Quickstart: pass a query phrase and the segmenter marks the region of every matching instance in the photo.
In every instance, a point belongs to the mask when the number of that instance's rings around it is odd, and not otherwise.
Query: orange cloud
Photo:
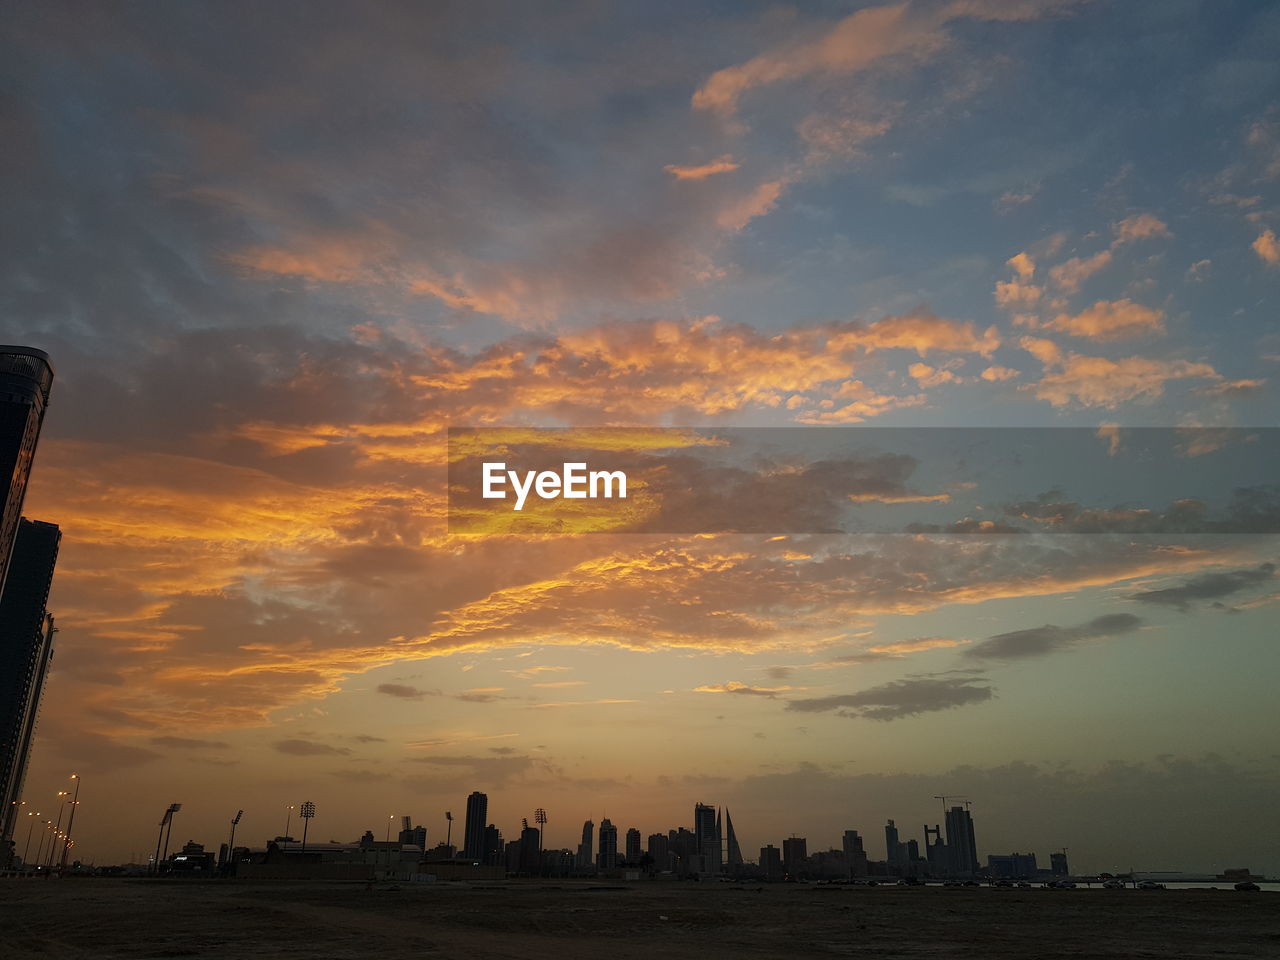
[[[1144,213],[1126,218],[1113,225],[1114,244],[1118,245],[1143,239],[1171,237],[1172,235],[1165,223],[1153,215]]]
[[[1037,383],[1029,386],[1038,398],[1046,400],[1055,406],[1076,405],[1112,409],[1130,401],[1150,401],[1162,396],[1167,382],[1182,379],[1220,379],[1219,374],[1209,364],[1184,361],[1163,361],[1137,357],[1114,360],[1072,354],[1060,370],[1046,375]]]
[[[1267,228],[1251,245],[1254,251],[1263,262],[1270,266],[1280,265],[1280,244],[1273,230]]]
[[[1128,299],[1113,301],[1100,300],[1076,315],[1060,314],[1046,325],[1048,328],[1067,333],[1073,336],[1084,337],[1103,342],[1125,340],[1148,333],[1160,333],[1164,332],[1163,311],[1149,308],[1134,303]]]
[[[730,154],[725,154],[715,160],[705,164],[697,165],[681,165],[671,164],[664,167],[665,171],[671,174],[678,180],[702,180],[714,175],[733,171],[739,169],[739,164],[735,162]]]
[[[1057,287],[1065,293],[1074,293],[1078,291],[1083,282],[1109,265],[1113,257],[1109,250],[1104,250],[1087,258],[1076,257],[1050,269],[1050,278]]]

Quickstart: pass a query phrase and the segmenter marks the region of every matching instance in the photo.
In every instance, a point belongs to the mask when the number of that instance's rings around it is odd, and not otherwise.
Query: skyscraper
[[[53,618],[47,615],[46,606],[61,536],[57,525],[23,519],[19,526],[7,582],[0,598],[0,787],[4,804],[0,811],[3,841],[11,841],[37,720],[45,677],[52,656]],[[0,862],[8,855],[8,847],[0,848]]]
[[[53,370],[47,354],[35,348],[16,346],[0,346],[0,482],[3,486],[3,512],[0,516],[0,588],[4,583],[16,537],[28,480],[53,378]]]
[[[710,873],[719,873],[721,865],[721,845],[719,820],[716,808],[697,802],[694,813],[694,833],[697,839],[697,853],[701,859],[700,870]]]
[[[782,869],[781,852],[771,844],[760,849],[759,865],[766,878],[772,880],[780,879],[782,875]]]
[[[633,827],[628,830],[625,836],[625,861],[631,864],[637,864],[642,856],[641,839],[641,834],[639,830]]]
[[[485,854],[485,833],[487,822],[487,794],[476,791],[469,795],[467,801],[463,856],[468,859],[482,862]]]
[[[593,845],[594,823],[590,820],[586,820],[583,825],[581,841],[577,851],[576,866],[580,869],[589,870],[593,863]]]
[[[784,865],[788,874],[795,877],[802,871],[807,855],[807,838],[791,837],[783,840],[782,856]]]
[[[868,860],[862,839],[857,830],[845,830],[843,837],[843,853],[851,876],[865,876],[867,872],[867,864]]]
[[[743,860],[739,843],[736,836],[729,811],[726,806],[724,813],[726,864],[731,872],[742,866]]]
[[[961,806],[953,806],[946,812],[946,833],[951,871],[957,875],[970,875],[976,873],[979,868],[973,822],[969,811]]]
[[[601,871],[609,871],[615,869],[618,861],[617,852],[617,829],[608,818],[604,818],[600,824],[599,833],[599,849],[598,866]]]
[[[4,499],[0,522],[0,654],[0,861],[7,864],[12,852],[13,832],[47,669],[52,650],[53,627],[46,608],[60,537],[57,526],[21,520],[21,512],[36,447],[54,373],[45,352],[22,346],[0,346],[0,479]]]

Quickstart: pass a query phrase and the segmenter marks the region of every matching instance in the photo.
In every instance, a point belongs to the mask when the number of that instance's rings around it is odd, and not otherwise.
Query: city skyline
[[[405,810],[442,812],[425,823],[434,842],[472,790],[491,798],[476,828],[459,812],[454,845],[483,844],[489,822],[511,840],[543,808],[548,841],[575,851],[584,820],[649,833],[686,820],[691,797],[731,810],[741,854],[796,835],[841,848],[845,829],[877,847],[881,825],[939,824],[937,795],[972,798],[982,852],[1070,849],[1073,867],[1280,871],[1280,844],[1262,831],[1280,786],[1275,739],[1280,488],[1260,457],[1276,438],[1280,254],[1280,9],[1256,2],[1007,0],[557,6],[275,3],[258,12],[164,3],[81,7],[14,0],[0,50],[6,99],[0,339],[48,352],[58,372],[22,512],[62,531],[48,607],[59,632],[21,799],[45,813],[77,773],[76,850],[102,863],[150,850],[166,803],[184,801],[173,830],[212,840],[239,809],[245,836],[277,835],[288,804],[317,803],[312,836],[382,835]],[[593,453],[653,467],[642,505],[671,522],[646,533],[450,534],[450,428],[577,428]],[[733,431],[781,427],[800,446],[857,429],[849,451],[815,463],[780,445],[741,452]],[[940,466],[907,433],[926,427],[975,438]],[[737,497],[713,502],[681,477],[730,476]],[[1017,426],[1041,437],[1037,447],[997,447],[978,434]],[[825,533],[836,509],[897,533]],[[681,429],[707,450],[670,446]]]

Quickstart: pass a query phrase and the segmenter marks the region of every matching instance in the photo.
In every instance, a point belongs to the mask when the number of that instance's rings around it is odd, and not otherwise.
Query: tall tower
[[[950,865],[953,872],[958,875],[971,875],[977,872],[979,868],[973,822],[969,810],[957,805],[950,808],[946,815],[946,826],[947,846],[950,852]]]
[[[726,864],[731,872],[744,865],[739,843],[737,839],[729,811],[727,806],[724,810],[724,820],[726,851]]]
[[[53,639],[52,617],[47,619],[46,605],[60,538],[57,526],[30,522],[20,519],[36,446],[54,377],[47,353],[30,347],[0,345],[0,495],[4,496],[0,513],[0,737],[0,862],[7,863],[11,855],[13,832]]]
[[[479,861],[483,860],[485,849],[485,831],[487,823],[487,795],[476,790],[468,796],[466,813],[463,856],[468,859]]]
[[[697,802],[694,813],[694,833],[697,845],[697,853],[701,859],[700,870],[710,873],[719,873],[721,865],[721,849],[720,832],[716,808]]]
[[[576,863],[578,869],[589,870],[593,864],[594,822],[588,819],[583,825],[581,841],[578,847]]]
[[[618,861],[617,852],[617,829],[608,818],[604,818],[600,824],[599,833],[599,849],[598,866],[601,871],[608,871],[616,869]]]
[[[0,346],[0,485],[4,498],[0,522],[0,587],[4,583],[16,537],[28,480],[54,374],[47,354],[35,348],[19,346]]]

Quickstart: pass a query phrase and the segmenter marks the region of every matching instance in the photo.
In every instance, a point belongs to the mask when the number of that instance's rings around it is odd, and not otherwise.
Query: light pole
[[[44,844],[49,831],[53,829],[53,820],[46,820],[38,842],[36,862],[38,868],[43,866],[43,858]]]
[[[65,869],[68,853],[72,844],[72,833],[75,815],[78,804],[78,794],[80,787],[81,779],[78,774],[73,773],[70,778],[76,782],[74,794],[71,803],[71,811],[68,823],[67,831],[62,853],[61,864],[62,868]]]
[[[452,812],[446,811],[447,829],[446,852],[450,852],[450,857],[452,857],[451,849],[451,831],[453,819]]]
[[[29,818],[29,826],[22,859],[24,870],[29,866],[28,856],[30,843],[35,820]],[[40,816],[40,812],[28,812],[27,816],[30,818]]]
[[[55,840],[60,836],[62,816],[68,800],[61,800],[55,831]],[[54,854],[54,847],[52,843],[47,852],[47,866],[51,869],[55,863]],[[64,798],[70,796],[69,791],[60,791],[55,795],[59,798]]]
[[[291,838],[290,834],[292,813],[294,806],[290,804],[287,808],[287,812],[286,829],[283,838],[283,849],[287,854],[287,845]]]
[[[313,802],[308,801],[301,804],[300,815],[304,820],[304,832],[301,851],[304,857],[306,852],[306,843],[309,824],[309,820],[315,816],[316,808]]]
[[[538,807],[535,811],[535,822],[538,826],[538,874],[542,875],[542,863],[543,835],[545,826],[547,822],[547,817],[545,809]]]
[[[228,865],[234,862],[234,839],[236,828],[242,817],[244,812],[241,808],[230,822],[231,826],[228,848],[228,857],[227,861]]]

